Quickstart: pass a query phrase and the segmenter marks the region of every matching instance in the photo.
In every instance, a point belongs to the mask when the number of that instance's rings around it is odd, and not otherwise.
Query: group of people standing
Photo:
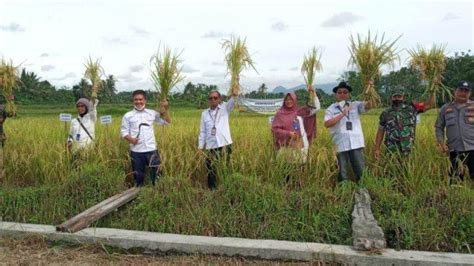
[[[324,126],[329,129],[336,150],[339,169],[337,182],[348,181],[348,167],[351,165],[357,181],[361,179],[365,170],[364,151],[365,144],[360,115],[373,107],[370,103],[361,101],[350,101],[351,88],[346,82],[341,82],[333,89],[336,101],[325,110],[324,119]],[[461,81],[455,89],[453,101],[444,105],[440,110],[435,126],[438,145],[440,151],[448,153],[451,161],[450,176],[465,179],[459,166],[464,163],[468,168],[471,179],[474,179],[474,102],[470,100],[472,85],[466,81]],[[146,109],[146,91],[136,90],[132,94],[134,108],[123,116],[120,130],[122,138],[129,143],[131,162],[136,185],[141,187],[144,183],[145,168],[149,167],[152,184],[156,182],[161,160],[156,144],[153,123],[167,125],[171,123],[168,102],[162,100],[158,111]],[[298,107],[295,93],[286,94],[282,106],[277,112],[273,120],[271,130],[277,155],[290,163],[303,164],[307,161],[309,146],[316,136],[316,114],[321,109],[320,102],[313,88],[309,87],[309,92],[314,100],[303,107]],[[383,141],[389,156],[396,156],[401,159],[408,158],[414,145],[417,120],[417,115],[435,106],[435,100],[432,96],[424,102],[407,102],[403,89],[395,88],[391,95],[391,106],[380,115],[374,150],[375,159],[380,159],[380,149]],[[211,91],[208,95],[209,108],[202,111],[198,141],[198,150],[205,150],[208,187],[213,191],[217,186],[217,164],[229,162],[232,150],[232,141],[229,123],[229,116],[235,105],[237,95],[231,95],[227,102],[223,102],[221,94],[217,91]],[[93,105],[86,98],[80,98],[76,104],[79,117],[71,123],[71,130],[68,140],[69,146],[74,151],[90,146],[94,141],[97,99]]]

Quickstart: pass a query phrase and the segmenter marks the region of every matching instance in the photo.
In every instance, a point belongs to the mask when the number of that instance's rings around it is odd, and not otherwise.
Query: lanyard
[[[350,112],[348,112],[346,116],[347,120],[351,121],[350,120]],[[337,109],[339,109],[339,112],[340,110],[342,114],[343,112],[342,108],[341,108],[338,104]]]
[[[219,107],[217,107],[216,113],[214,117],[212,116],[211,111],[210,109],[209,112],[209,117],[210,115],[212,122],[213,120],[213,128],[215,128],[215,126],[218,121],[218,117]],[[220,119],[220,116],[219,117]]]

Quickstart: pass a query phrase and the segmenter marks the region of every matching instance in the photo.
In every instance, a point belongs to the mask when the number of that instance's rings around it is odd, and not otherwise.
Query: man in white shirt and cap
[[[229,113],[234,109],[236,95],[231,96],[228,102],[221,102],[222,98],[220,93],[215,90],[208,93],[208,100],[209,108],[203,111],[201,117],[199,138],[198,139],[198,147],[200,150],[205,149],[207,152],[206,161],[206,165],[209,189],[215,190],[217,186],[217,165],[223,158],[225,163],[229,162],[230,158],[232,140],[231,137],[229,123]]]
[[[144,180],[145,170],[147,166],[150,168],[150,175],[153,186],[155,185],[158,171],[161,162],[159,153],[157,149],[154,131],[153,122],[163,126],[172,122],[168,112],[168,101],[160,101],[160,112],[146,108],[146,92],[142,90],[137,90],[132,93],[134,108],[125,114],[122,120],[121,131],[121,135],[130,145],[130,155],[136,186],[144,186]]]

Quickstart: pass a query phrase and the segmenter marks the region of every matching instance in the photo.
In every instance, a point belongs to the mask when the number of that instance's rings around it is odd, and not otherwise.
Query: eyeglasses
[[[219,99],[219,97],[215,96],[213,97],[208,97],[208,100],[215,100]]]
[[[337,94],[349,94],[349,91],[337,91]]]

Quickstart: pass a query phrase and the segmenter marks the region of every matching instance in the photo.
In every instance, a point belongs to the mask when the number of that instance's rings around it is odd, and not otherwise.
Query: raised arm
[[[318,97],[316,93],[314,91],[314,102],[312,103],[314,107],[315,108],[311,108],[310,115],[313,115],[317,113],[321,108],[320,102]]]
[[[158,123],[163,124],[170,124],[171,122],[171,118],[169,114],[169,105],[168,101],[160,101],[159,117],[163,120],[167,122],[166,123],[162,123],[162,121],[157,121]]]
[[[225,107],[228,113],[229,111],[229,113],[234,109],[235,103],[235,101],[237,96],[232,95],[229,99],[227,103],[225,103]]]
[[[90,112],[89,110],[90,117],[93,122],[96,122],[97,120],[97,108],[99,101],[98,99],[95,99],[94,103],[93,103]]]

